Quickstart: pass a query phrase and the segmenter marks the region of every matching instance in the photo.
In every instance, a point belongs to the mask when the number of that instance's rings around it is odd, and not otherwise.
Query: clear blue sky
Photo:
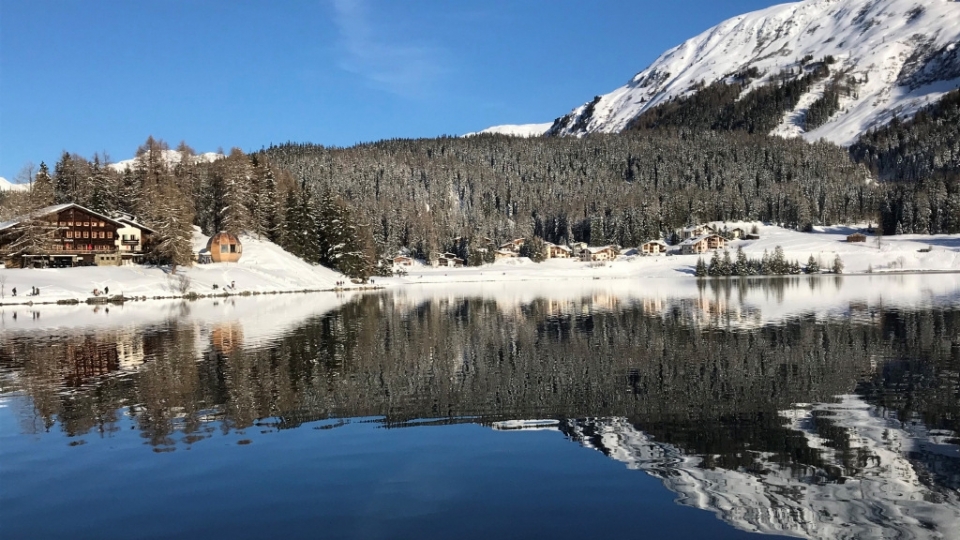
[[[595,96],[622,85],[665,50],[734,15],[780,3],[767,0],[477,0],[193,0],[0,0],[0,175],[12,180],[26,162],[53,164],[64,149],[89,157],[104,151],[115,161],[130,158],[149,134],[175,145],[182,139],[200,152],[237,146],[246,151],[288,141],[343,146],[386,138],[460,134],[498,124],[548,122]]]

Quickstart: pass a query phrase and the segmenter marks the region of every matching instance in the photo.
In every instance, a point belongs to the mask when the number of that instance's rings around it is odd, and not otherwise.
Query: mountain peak
[[[885,124],[894,117],[911,116],[918,109],[960,85],[960,2],[949,0],[808,0],[771,7],[731,18],[669,50],[620,88],[587,102],[554,122],[547,133],[554,135],[578,135],[595,132],[618,132],[624,130],[637,116],[661,104],[693,94],[704,85],[731,80],[741,73],[755,73],[741,96],[763,86],[779,82],[786,72],[802,74],[806,63],[831,58],[830,76],[843,76],[850,89],[822,125],[808,131],[803,128],[807,108],[819,98],[833,78],[812,85],[771,134],[815,140],[823,138],[839,144],[850,144],[867,129]]]

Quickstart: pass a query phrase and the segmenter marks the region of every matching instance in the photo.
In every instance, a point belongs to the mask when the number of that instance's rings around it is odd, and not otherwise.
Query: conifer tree
[[[820,271],[820,266],[818,260],[811,254],[808,259],[807,264],[805,269],[806,273],[811,274],[819,274],[821,270]]]
[[[789,264],[785,258],[784,252],[781,246],[777,245],[775,248],[774,253],[770,262],[770,269],[772,274],[780,275],[787,274],[789,269]]]
[[[746,276],[750,274],[749,266],[749,262],[743,250],[742,246],[738,246],[736,255],[736,259],[732,273],[739,276]]]
[[[708,273],[708,267],[701,256],[697,261],[695,269],[694,275],[699,278],[707,277]]]
[[[832,267],[832,272],[835,274],[842,274],[844,267],[843,263],[839,255],[836,255],[833,262]]]
[[[39,169],[35,176],[31,189],[30,206],[34,209],[42,208],[54,204],[54,193],[53,180],[45,163],[41,162]]]
[[[709,276],[714,277],[722,276],[722,264],[718,250],[714,250],[712,257],[707,270]]]
[[[724,276],[730,276],[733,272],[733,263],[730,254],[728,250],[724,250],[723,256],[720,265],[720,274]]]

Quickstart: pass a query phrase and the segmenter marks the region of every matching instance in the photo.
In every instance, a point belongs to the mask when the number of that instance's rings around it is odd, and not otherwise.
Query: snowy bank
[[[37,269],[0,269],[0,282],[4,286],[0,304],[50,303],[70,301],[84,302],[94,296],[94,289],[109,292],[97,298],[104,299],[108,296],[164,298],[194,295],[226,294],[233,295],[279,293],[334,290],[339,282],[350,283],[348,278],[337,272],[321,266],[309,264],[269,241],[242,235],[243,255],[237,263],[196,264],[191,267],[179,267],[174,275],[166,268],[151,266],[88,267]],[[198,251],[206,245],[207,238],[197,233],[194,238],[194,250]],[[39,289],[39,295],[28,296],[33,286]],[[16,287],[17,297],[11,296]]]
[[[960,235],[903,235],[883,237],[878,247],[875,237],[869,235],[866,243],[847,243],[845,237],[863,227],[817,227],[813,232],[805,233],[758,223],[726,222],[727,228],[739,227],[749,231],[756,224],[760,240],[737,240],[727,243],[732,257],[739,246],[750,259],[759,259],[765,251],[772,254],[777,246],[783,248],[786,260],[795,260],[805,266],[811,254],[820,261],[822,268],[830,268],[835,257],[840,256],[846,274],[893,272],[960,272]],[[507,259],[477,267],[437,268],[421,265],[406,268],[407,275],[378,279],[376,283],[391,286],[430,283],[443,283],[591,279],[619,279],[692,277],[698,258],[710,261],[712,251],[702,255],[637,256],[621,256],[613,261],[598,263],[582,262],[576,259],[552,259],[537,264],[525,258]]]

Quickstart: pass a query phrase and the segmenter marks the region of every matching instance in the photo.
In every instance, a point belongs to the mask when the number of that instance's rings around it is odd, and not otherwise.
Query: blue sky
[[[54,164],[63,150],[87,156],[104,151],[115,161],[129,158],[149,134],[175,145],[182,139],[200,152],[239,147],[246,151],[288,141],[340,146],[388,138],[460,134],[498,124],[548,122],[595,96],[622,85],[665,50],[727,18],[778,3],[764,0],[618,0],[303,0],[275,2],[264,0],[0,0],[0,175],[12,180],[27,162]]]

